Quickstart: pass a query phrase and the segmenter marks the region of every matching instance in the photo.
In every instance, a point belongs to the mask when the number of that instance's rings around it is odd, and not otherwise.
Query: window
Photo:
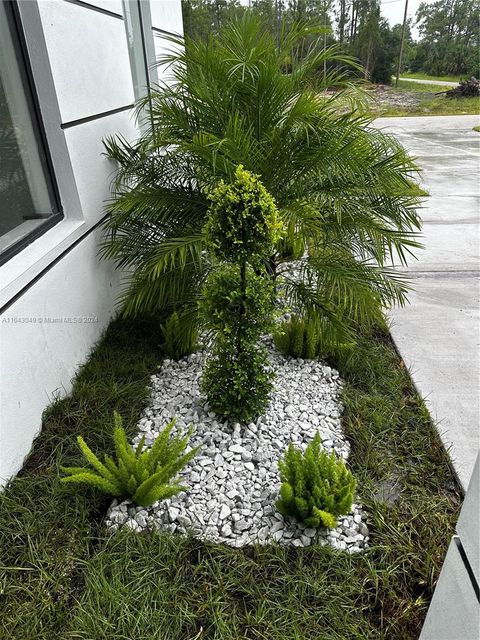
[[[155,53],[152,35],[151,20],[149,5],[135,0],[123,0],[126,33],[130,59],[135,99],[137,100],[149,94],[150,84],[154,83],[158,83],[158,75],[155,67],[153,66],[155,61]]]
[[[0,3],[0,229],[0,265],[62,218],[51,171],[41,124],[35,108],[36,103],[34,91],[30,81],[28,61],[25,55],[25,46],[18,18],[16,3],[9,1]]]

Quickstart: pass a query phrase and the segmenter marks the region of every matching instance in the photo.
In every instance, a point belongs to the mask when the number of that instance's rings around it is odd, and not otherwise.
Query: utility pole
[[[326,60],[325,53],[327,46],[327,11],[326,0],[324,0],[323,6],[324,18],[324,32],[323,37],[324,59],[323,63],[324,85],[324,89],[326,90],[327,63]]]
[[[403,53],[404,44],[407,20],[408,0],[405,0],[405,6],[403,24],[402,29],[400,46],[398,62],[396,78],[395,87],[398,87],[400,73]]]
[[[280,42],[281,20],[281,6],[282,0],[275,0],[275,23],[276,39],[277,47],[279,50],[280,46]]]

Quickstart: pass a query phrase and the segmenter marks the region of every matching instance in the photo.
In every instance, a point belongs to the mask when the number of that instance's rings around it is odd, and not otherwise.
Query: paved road
[[[446,81],[434,80],[423,79],[405,78],[400,77],[399,80],[406,81],[421,84],[429,85],[444,86],[453,87],[457,87],[459,83],[457,82]]]
[[[480,135],[471,129],[480,123],[478,116],[437,116],[430,117],[382,118],[375,125],[394,133],[416,158],[423,169],[422,179],[430,195],[422,211],[425,250],[418,253],[418,261],[411,260],[407,269],[415,289],[410,296],[411,305],[392,311],[392,334],[419,391],[426,399],[433,417],[438,421],[438,427],[461,484],[466,488],[473,469],[479,444],[479,398],[480,390],[479,363],[479,220],[480,198],[479,183]]]

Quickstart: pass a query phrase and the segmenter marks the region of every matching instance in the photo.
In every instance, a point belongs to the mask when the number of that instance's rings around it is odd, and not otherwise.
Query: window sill
[[[45,269],[87,231],[88,227],[84,221],[62,220],[0,267],[0,281],[1,285],[0,298],[0,310],[6,306]]]

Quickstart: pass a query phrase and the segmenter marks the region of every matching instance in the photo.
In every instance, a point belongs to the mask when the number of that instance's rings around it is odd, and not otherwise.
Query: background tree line
[[[365,78],[377,83],[389,83],[398,61],[402,28],[400,24],[391,27],[382,15],[380,0],[250,0],[248,4],[243,4],[238,0],[182,0],[185,31],[187,35],[205,37],[212,32],[216,32],[231,19],[240,16],[245,12],[255,13],[273,34],[278,34],[282,23],[287,25],[297,19],[317,22],[325,27],[324,45],[338,43],[344,51],[361,61]],[[436,75],[455,75],[479,77],[480,5],[477,0],[438,0],[432,4],[422,3],[417,12],[415,20],[420,32],[420,38],[416,43],[411,35],[412,19],[407,23],[403,55],[402,69]]]

